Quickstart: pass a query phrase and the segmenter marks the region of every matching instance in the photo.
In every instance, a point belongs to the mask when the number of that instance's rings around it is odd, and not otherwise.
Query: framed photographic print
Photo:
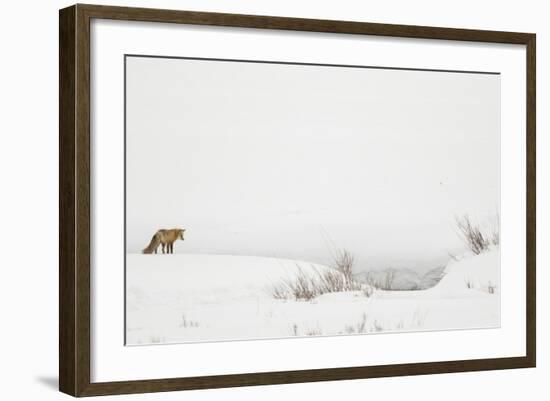
[[[60,391],[76,396],[85,396],[531,367],[536,361],[535,270],[535,34],[88,5],[76,5],[60,11]]]

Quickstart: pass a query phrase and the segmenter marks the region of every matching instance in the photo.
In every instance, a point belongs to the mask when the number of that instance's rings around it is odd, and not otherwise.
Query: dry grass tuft
[[[485,232],[481,229],[480,225],[472,223],[470,218],[467,214],[461,217],[455,217],[456,225],[458,229],[459,235],[465,244],[473,253],[477,255],[487,250],[492,246],[498,246],[500,242],[500,238],[499,215],[496,216],[496,221],[491,232]]]
[[[369,297],[372,293],[372,288],[367,284],[356,281],[353,277],[353,269],[354,259],[352,254],[344,250],[336,253],[334,260],[334,267],[327,269],[320,269],[313,266],[310,272],[306,272],[301,266],[297,265],[297,272],[294,277],[282,280],[279,284],[274,285],[271,289],[271,294],[274,298],[279,299],[311,300],[323,294],[336,292],[351,291],[361,291],[365,296]]]

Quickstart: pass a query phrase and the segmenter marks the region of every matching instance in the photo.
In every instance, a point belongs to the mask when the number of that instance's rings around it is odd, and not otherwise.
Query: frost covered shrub
[[[372,274],[368,274],[366,278],[367,283],[371,286],[377,289],[384,290],[393,290],[393,285],[395,277],[395,271],[387,271],[383,277],[377,277]]]

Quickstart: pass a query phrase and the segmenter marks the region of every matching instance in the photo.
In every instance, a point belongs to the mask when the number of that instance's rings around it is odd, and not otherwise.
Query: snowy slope
[[[369,298],[361,291],[324,294],[310,301],[282,300],[273,298],[272,288],[282,280],[295,277],[299,269],[312,273],[330,268],[306,262],[258,257],[215,255],[127,255],[127,345],[143,344],[289,337],[296,336],[351,334],[396,331],[457,329],[498,327],[500,323],[499,267],[498,250],[481,255],[467,257],[459,262],[452,261],[446,268],[444,278],[431,289],[418,291],[377,291]]]
[[[452,260],[444,270],[443,277],[437,286],[433,287],[433,291],[449,296],[452,295],[470,294],[469,290],[473,290],[475,294],[480,292],[485,294],[489,293],[496,294],[500,294],[500,255],[497,249],[477,255],[467,255],[458,261]]]

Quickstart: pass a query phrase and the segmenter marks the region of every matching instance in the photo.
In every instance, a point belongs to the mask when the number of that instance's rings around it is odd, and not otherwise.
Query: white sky
[[[467,213],[481,220],[495,214],[499,207],[500,79],[498,75],[269,64],[129,57],[127,61],[127,163],[126,172],[127,252],[140,252],[158,228],[186,227],[186,241],[175,244],[175,252],[243,254],[328,262],[327,238],[354,253],[360,268],[397,266],[428,267],[447,259],[447,252],[461,246],[454,228],[454,215]]]

